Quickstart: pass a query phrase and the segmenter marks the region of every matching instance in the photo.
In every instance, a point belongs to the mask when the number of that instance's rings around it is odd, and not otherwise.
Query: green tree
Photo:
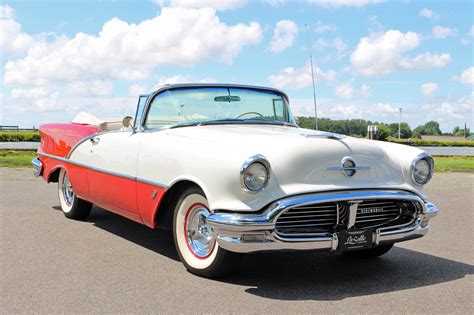
[[[439,127],[439,123],[434,121],[428,121],[424,126],[424,131],[426,135],[441,135],[442,132],[441,131]]]
[[[388,126],[384,124],[379,124],[377,125],[378,129],[377,136],[378,140],[382,140],[383,141],[387,140],[388,137],[390,137],[390,130],[389,126]]]
[[[439,127],[439,123],[434,121],[430,121],[422,125],[421,125],[417,127],[413,130],[413,135],[414,137],[418,137],[422,135],[441,135],[442,133]]]
[[[407,139],[411,137],[412,137],[412,131],[410,127],[407,123],[401,123],[401,138]],[[389,125],[391,137],[398,138],[399,124],[397,123],[393,123]]]

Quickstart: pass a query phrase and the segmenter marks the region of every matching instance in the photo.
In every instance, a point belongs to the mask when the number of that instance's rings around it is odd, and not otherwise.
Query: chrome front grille
[[[398,201],[390,200],[364,200],[363,202],[359,203],[357,211],[355,223],[354,228],[365,228],[381,226],[386,225],[390,223],[399,219],[402,213],[402,202]]]
[[[276,230],[281,234],[304,233],[322,233],[332,231],[337,225],[340,211],[338,203],[333,202],[329,203],[325,203],[299,206],[291,208],[279,216],[276,222]]]
[[[295,237],[310,236],[311,234],[326,233],[332,233],[341,229],[347,228],[349,212],[349,202],[343,201],[339,202],[333,202],[321,203],[292,207],[281,214],[276,221],[276,232],[280,235],[286,237]],[[373,228],[400,225],[413,221],[420,206],[417,202],[409,200],[373,199],[371,200],[363,200],[359,202],[354,225],[354,229]]]

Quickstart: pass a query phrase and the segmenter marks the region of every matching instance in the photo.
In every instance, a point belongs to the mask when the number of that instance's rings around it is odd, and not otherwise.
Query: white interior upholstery
[[[102,129],[102,131],[108,131],[119,130],[123,127],[122,124],[122,118],[113,118],[101,119],[94,116],[86,112],[79,112],[74,118],[71,122],[77,124],[84,124],[96,126]]]

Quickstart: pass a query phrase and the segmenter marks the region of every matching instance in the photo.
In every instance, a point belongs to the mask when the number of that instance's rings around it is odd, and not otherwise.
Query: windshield
[[[201,124],[224,123],[252,123],[275,124],[295,124],[284,96],[276,92],[243,88],[209,87],[202,88],[185,88],[165,91],[154,98],[150,106],[144,126],[145,128],[150,129]]]

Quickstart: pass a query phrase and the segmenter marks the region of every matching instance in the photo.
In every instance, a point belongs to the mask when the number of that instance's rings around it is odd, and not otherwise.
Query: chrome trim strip
[[[359,200],[355,201],[349,201],[349,206],[348,217],[347,228],[349,229],[353,227],[355,225],[356,221],[356,217],[359,203],[363,202],[361,201],[363,200]]]
[[[368,166],[359,166],[355,165],[357,166],[351,167],[334,166],[326,167],[327,172],[328,171],[336,171],[353,170],[357,170],[355,171],[362,170],[368,170],[372,169]]]
[[[346,137],[347,136],[338,134],[326,132],[322,132],[321,134],[299,134],[307,138],[325,138],[339,140],[346,138]]]
[[[142,183],[154,186],[160,187],[166,189],[170,188],[167,185],[156,182],[151,180],[138,177],[136,177],[136,181]]]
[[[150,180],[142,178],[137,177],[130,175],[104,169],[92,166],[79,162],[74,161],[57,156],[48,154],[46,153],[38,152],[38,154],[47,157],[58,160],[63,162],[82,167],[98,172],[114,176],[132,180],[143,183],[166,189],[170,188],[166,185]]]
[[[91,139],[95,137],[100,135],[102,133],[94,133],[80,140],[74,145],[66,156],[65,158],[68,159],[70,159],[71,156],[74,151],[78,146],[86,141]]]

